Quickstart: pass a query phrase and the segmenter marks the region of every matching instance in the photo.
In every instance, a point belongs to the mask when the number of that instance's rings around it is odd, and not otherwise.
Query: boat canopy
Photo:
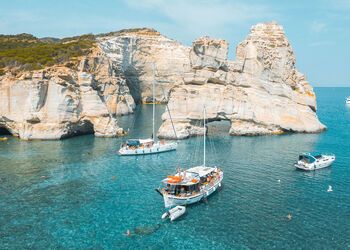
[[[186,170],[186,172],[191,173],[197,174],[199,177],[203,177],[209,174],[214,171],[215,171],[216,168],[210,167],[200,166],[196,166],[198,167],[194,167]]]
[[[140,146],[142,144],[151,143],[155,141],[152,139],[128,139],[126,142],[127,145],[130,146]]]
[[[128,139],[126,142],[127,145],[130,146],[139,146],[141,144],[140,141],[141,140],[135,139]]]
[[[151,139],[141,139],[138,141],[142,144],[155,142],[154,141],[154,140],[150,138]]]
[[[308,163],[312,163],[316,161],[317,159],[322,157],[322,154],[318,153],[314,152],[316,153],[304,153],[300,155],[299,156],[299,160],[302,160]]]
[[[198,166],[186,170],[173,176],[168,176],[168,178],[162,180],[162,183],[175,186],[190,186],[198,184],[200,180],[200,178],[205,177],[209,174],[213,172],[218,168],[214,167],[208,167]],[[182,177],[180,178],[178,180],[178,177]],[[175,182],[173,180],[176,178]]]

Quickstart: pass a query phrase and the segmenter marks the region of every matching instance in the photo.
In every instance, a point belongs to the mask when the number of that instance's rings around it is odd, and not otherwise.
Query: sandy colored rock
[[[131,93],[136,103],[144,102],[152,96],[152,82],[155,81],[155,99],[162,102],[166,101],[164,94],[168,92],[175,84],[183,84],[183,75],[191,69],[189,54],[190,48],[184,46],[176,41],[161,35],[157,32],[145,29],[137,32],[125,32],[117,35],[107,36],[99,38],[99,45],[106,55],[113,63],[114,66],[119,66],[124,75]]]
[[[191,61],[192,70],[185,74],[185,84],[180,84],[173,87],[170,92],[169,108],[172,114],[175,128],[180,138],[185,138],[196,135],[203,135],[198,130],[197,124],[203,119],[203,108],[206,107],[208,121],[228,120],[231,122],[230,135],[249,135],[280,134],[286,132],[320,132],[326,128],[318,119],[316,112],[316,97],[311,87],[302,73],[298,72],[295,66],[295,56],[282,27],[275,22],[258,24],[253,26],[248,37],[237,46],[236,62],[227,61],[227,43],[205,37],[195,41],[190,53],[191,58],[200,58]],[[158,136],[162,138],[174,138],[170,132],[172,128],[167,112],[162,115],[164,121],[159,130]],[[217,55],[217,59],[213,55]]]
[[[203,134],[202,122],[203,108],[206,105],[208,121],[227,120],[231,122],[230,135],[243,135],[278,134],[286,132],[319,132],[326,128],[318,119],[316,113],[317,107],[315,94],[305,75],[299,72],[295,66],[295,56],[281,26],[273,22],[254,25],[248,36],[236,47],[236,61],[228,61],[228,44],[225,40],[202,37],[195,40],[190,48],[164,36],[152,29],[142,29],[128,30],[98,36],[96,45],[89,55],[78,59],[78,68],[68,67],[69,64],[53,66],[42,70],[16,73],[9,69],[0,79],[0,128],[4,128],[24,139],[58,139],[85,133],[93,133],[97,136],[115,136],[122,131],[117,122],[118,116],[131,114],[135,108],[135,104],[152,100],[152,84],[155,83],[155,100],[165,102],[169,99],[169,107],[173,117],[176,131],[179,139]],[[162,116],[163,122],[158,132],[160,138],[176,138],[166,111]]]
[[[56,66],[29,74],[25,72],[25,77],[14,77],[8,74],[0,79],[0,127],[6,128],[14,135],[26,140],[35,139],[58,139],[86,133],[93,133],[97,136],[111,137],[119,134],[123,131],[118,125],[116,115],[132,113],[135,105],[123,78],[115,74],[110,66],[110,62],[98,48],[89,58],[83,58],[80,69],[75,70],[62,66]]]

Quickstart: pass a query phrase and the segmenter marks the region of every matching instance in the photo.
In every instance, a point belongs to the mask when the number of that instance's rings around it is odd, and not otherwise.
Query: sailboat
[[[223,178],[223,171],[216,166],[210,167],[206,165],[206,111],[204,106],[203,118],[204,126],[203,165],[201,166],[197,166],[184,170],[178,170],[176,174],[169,176],[161,181],[162,186],[155,190],[162,195],[164,200],[164,204],[166,208],[175,206],[192,204],[198,202],[214,193],[221,185]]]
[[[170,151],[177,149],[177,143],[175,142],[160,141],[156,140],[155,133],[155,77],[154,75],[152,86],[152,94],[153,98],[152,103],[153,108],[152,113],[153,113],[152,120],[152,137],[145,139],[129,139],[121,145],[119,152],[120,155],[138,155],[153,154]],[[171,119],[170,111],[167,105],[166,107]],[[153,66],[153,73],[154,71],[154,64]],[[176,133],[174,129],[175,137]]]

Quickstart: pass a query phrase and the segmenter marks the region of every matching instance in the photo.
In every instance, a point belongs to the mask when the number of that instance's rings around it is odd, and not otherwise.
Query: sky
[[[192,41],[198,37],[208,35],[212,37],[225,39],[230,43],[229,54],[230,59],[235,59],[235,46],[248,35],[251,26],[259,22],[276,21],[282,25],[296,55],[298,70],[306,75],[312,86],[350,86],[350,67],[348,63],[350,56],[350,0],[269,0],[171,0],[0,0],[0,34],[8,34],[29,33],[39,37],[64,37],[90,33],[94,34],[115,31],[126,28],[145,27],[153,28],[170,38],[177,40],[186,45],[191,45]]]

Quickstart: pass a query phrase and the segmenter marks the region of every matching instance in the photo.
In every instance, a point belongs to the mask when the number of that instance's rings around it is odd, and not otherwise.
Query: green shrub
[[[30,70],[39,69],[57,64],[68,62],[79,56],[87,55],[91,50],[95,43],[95,36],[90,34],[80,36],[61,39],[48,38],[40,39],[28,34],[20,34],[18,35],[0,35],[0,70],[6,67],[17,67],[24,70]]]

